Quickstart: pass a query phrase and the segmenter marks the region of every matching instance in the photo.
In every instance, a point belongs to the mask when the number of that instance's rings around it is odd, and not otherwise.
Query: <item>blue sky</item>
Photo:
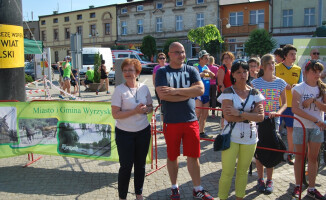
[[[59,9],[59,13],[73,11],[71,10],[76,10],[87,9],[90,5],[94,5],[95,7],[113,4],[120,3],[125,3],[128,1],[124,0],[22,0],[22,9],[24,21],[31,21],[32,19],[32,14],[31,14],[33,11],[33,21],[38,20],[38,16],[46,15],[50,15],[51,14],[58,9]]]

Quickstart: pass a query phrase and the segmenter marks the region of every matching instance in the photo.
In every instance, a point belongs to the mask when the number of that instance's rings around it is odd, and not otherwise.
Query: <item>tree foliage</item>
[[[210,43],[208,42],[216,40],[220,43],[223,43],[220,33],[216,26],[212,24],[211,24],[200,27],[199,27],[195,29],[192,29],[189,31],[187,36],[190,41],[200,45],[200,46],[202,49],[205,43]]]
[[[96,83],[100,83],[100,72],[98,72],[98,70],[101,65],[101,55],[102,54],[99,53],[95,54],[94,59],[94,82]]]
[[[156,43],[155,38],[150,35],[146,35],[148,36],[143,37],[142,44],[140,48],[142,53],[145,55],[150,59],[155,56],[155,55],[157,51]]]
[[[175,38],[171,38],[171,39],[166,40],[163,47],[163,54],[164,52],[167,57],[168,57],[169,47],[171,43],[175,42],[179,42],[179,40]]]
[[[249,56],[253,55],[257,55],[261,57],[263,55],[272,51],[276,46],[276,42],[268,32],[264,29],[255,29],[250,33],[249,38],[245,43],[245,51]]]

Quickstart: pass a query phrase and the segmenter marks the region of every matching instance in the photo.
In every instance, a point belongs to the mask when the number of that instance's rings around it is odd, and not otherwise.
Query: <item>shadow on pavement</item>
[[[91,172],[69,171],[55,169],[33,168],[34,167],[23,168],[20,166],[13,166],[9,167],[0,167],[0,184],[1,182],[0,192],[13,193],[32,194],[36,194],[54,196],[79,195],[103,188],[108,186],[112,187],[113,184],[117,182],[117,173],[113,173],[101,172],[97,173]]]

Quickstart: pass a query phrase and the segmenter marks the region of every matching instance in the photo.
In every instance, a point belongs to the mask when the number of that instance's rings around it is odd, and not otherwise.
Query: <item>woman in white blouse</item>
[[[222,108],[224,117],[227,122],[222,134],[227,134],[232,126],[231,123],[235,123],[231,133],[231,144],[229,149],[222,151],[222,173],[219,182],[219,191],[218,195],[220,199],[227,199],[228,197],[231,184],[235,168],[236,160],[237,162],[236,170],[235,191],[236,199],[239,200],[245,196],[245,190],[248,176],[247,172],[256,148],[257,140],[258,142],[257,136],[256,123],[264,120],[264,112],[262,102],[265,98],[257,89],[253,89],[249,86],[246,83],[249,73],[249,65],[245,62],[235,62],[231,68],[231,78],[232,86],[225,89],[218,99],[218,101],[222,103]]]
[[[153,108],[151,95],[147,86],[136,81],[137,76],[141,73],[141,63],[136,59],[125,59],[121,66],[124,78],[127,81],[123,84],[117,86],[112,96],[112,113],[113,117],[116,121],[115,131],[116,137],[116,141],[119,157],[120,167],[118,177],[118,190],[120,199],[126,199],[128,191],[128,189],[132,168],[134,164],[134,182],[136,197],[136,199],[143,199],[142,192],[145,174],[145,167],[146,157],[148,152],[151,134],[150,133],[150,126],[147,118],[147,114],[152,112]]]

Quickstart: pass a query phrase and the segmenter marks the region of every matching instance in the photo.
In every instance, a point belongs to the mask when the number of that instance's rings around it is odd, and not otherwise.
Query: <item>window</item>
[[[156,9],[163,9],[163,3],[159,2],[157,3],[156,4]]]
[[[95,18],[96,17],[95,12],[94,13],[90,13],[90,18]]]
[[[204,2],[204,0],[197,0],[197,4],[203,4]]]
[[[54,40],[59,40],[59,38],[58,29],[54,29],[53,36],[54,36]]]
[[[65,39],[70,39],[70,28],[65,28]]]
[[[181,16],[176,16],[176,31],[182,31],[183,29],[183,17]]]
[[[143,5],[138,5],[137,7],[137,11],[143,11]]]
[[[82,26],[77,26],[77,32],[78,34],[82,34]]]
[[[53,21],[53,23],[58,23],[58,18],[54,18]]]
[[[77,15],[77,20],[82,20],[82,14],[78,14],[80,15]]]
[[[64,21],[67,22],[69,22],[69,16],[65,17],[64,16]]]
[[[46,25],[46,21],[44,20],[42,20],[41,23],[41,25]]]
[[[46,31],[41,31],[41,33],[42,41],[46,41]]]
[[[123,35],[127,35],[127,22],[125,21],[121,21],[121,25],[122,31],[121,30],[122,34]]]
[[[91,26],[90,24],[90,35],[92,36],[96,36],[96,24],[92,24]]]
[[[198,13],[197,16],[197,27],[201,27],[204,26],[204,13]]]
[[[162,32],[162,28],[163,22],[162,21],[162,17],[158,17],[157,19],[156,17],[156,32]]]
[[[250,23],[251,25],[256,24],[264,23],[264,10],[253,10],[251,11],[250,12]]]
[[[176,0],[176,6],[183,6],[183,0]]]
[[[291,9],[287,10],[283,10],[283,27],[292,27],[293,23],[293,10]]]
[[[121,14],[123,14],[127,13],[127,8],[126,7],[121,9]]]
[[[307,26],[314,26],[315,24],[315,8],[305,8],[304,11],[304,25]]]
[[[144,20],[140,19],[138,20],[137,21],[137,30],[138,34],[143,34],[143,21]]]
[[[59,56],[58,51],[56,51],[54,52],[55,56],[55,62],[58,62],[59,60]]]
[[[105,23],[105,35],[110,35],[110,30],[111,26],[110,28],[110,23]]]
[[[243,24],[243,12],[231,12],[230,15],[230,25],[233,26],[242,26]]]

